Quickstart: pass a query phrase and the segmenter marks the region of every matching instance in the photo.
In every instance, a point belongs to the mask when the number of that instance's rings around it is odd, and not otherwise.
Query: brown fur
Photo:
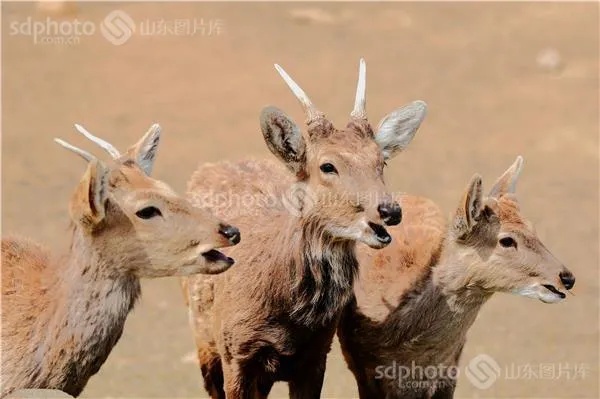
[[[226,270],[232,263],[206,260],[200,253],[232,244],[221,232],[224,225],[210,213],[193,207],[188,201],[176,195],[165,183],[152,179],[127,155],[107,167],[93,159],[70,200],[71,228],[71,244],[69,253],[63,256],[54,256],[41,246],[23,238],[2,238],[2,364],[0,397],[20,388],[38,388],[59,389],[77,397],[90,377],[98,371],[121,336],[126,318],[140,294],[140,277],[154,277],[191,274],[201,272],[216,273]],[[161,215],[144,221],[135,213],[150,205],[160,209]],[[134,145],[132,155],[153,157],[154,146],[150,155]]]
[[[389,314],[390,310],[398,306],[402,294],[412,286],[425,275],[429,274],[429,268],[432,257],[438,251],[445,234],[446,222],[439,207],[429,199],[407,195],[397,197],[403,208],[403,219],[401,224],[389,229],[394,232],[392,243],[383,250],[374,250],[362,245],[358,247],[357,256],[361,265],[360,274],[354,289],[355,295],[363,310],[372,318],[380,322]]]
[[[352,288],[358,268],[354,245],[358,240],[374,248],[383,248],[391,239],[382,224],[394,225],[400,222],[400,207],[386,191],[383,179],[384,160],[401,150],[410,142],[424,116],[425,103],[417,102],[391,113],[375,134],[366,118],[364,99],[365,64],[362,60],[355,108],[346,129],[337,130],[280,67],[276,66],[305,109],[308,119],[305,134],[281,111],[273,107],[266,107],[261,114],[261,127],[266,144],[292,174],[271,162],[246,161],[201,166],[188,183],[188,192],[194,203],[205,205],[207,198],[197,195],[212,189],[211,196],[221,200],[211,204],[217,215],[231,219],[244,228],[245,240],[232,252],[240,262],[230,273],[209,278],[188,278],[184,285],[188,298],[190,322],[194,331],[205,386],[212,398],[265,398],[275,381],[288,381],[291,398],[319,398],[324,375],[325,363],[340,313],[352,295]],[[247,197],[251,202],[238,201]]]
[[[230,378],[227,387],[230,397],[260,397],[259,391],[265,394],[276,380],[290,381],[293,387],[300,384],[300,378],[305,376],[313,390],[320,391],[321,374],[339,313],[349,298],[357,267],[353,242],[348,240],[335,240],[324,231],[323,223],[326,217],[347,218],[352,221],[356,214],[354,207],[343,213],[324,214],[328,209],[317,204],[318,215],[310,215],[305,218],[291,218],[281,199],[292,176],[275,164],[246,161],[241,163],[202,167],[192,178],[190,185],[191,190],[209,186],[216,190],[220,188],[237,193],[261,193],[270,199],[271,208],[239,208],[221,213],[217,207],[216,212],[219,216],[228,215],[237,225],[244,226],[244,240],[233,250],[227,253],[239,260],[234,272],[211,278],[187,278],[191,322],[194,328],[206,388],[212,397],[224,397],[223,365]],[[270,184],[258,179],[256,169],[268,171]],[[315,376],[305,375],[307,367],[315,372]],[[229,185],[230,179],[239,182],[235,188]],[[294,389],[298,392],[309,387],[304,386]]]
[[[467,333],[481,307],[494,292],[512,292],[532,297],[533,286],[545,291],[533,291],[539,299],[550,302],[556,300],[542,284],[563,287],[559,274],[573,275],[548,252],[535,234],[529,222],[521,215],[514,195],[502,190],[494,191],[499,197],[481,198],[480,178],[475,178],[446,230],[438,209],[428,200],[409,196],[402,199],[405,218],[401,225],[390,230],[394,238],[393,243],[373,257],[365,255],[369,250],[360,249],[361,269],[371,271],[362,275],[357,285],[355,298],[347,308],[338,327],[338,334],[346,360],[357,381],[361,398],[432,398],[453,397],[456,377],[448,374],[458,363]],[[445,372],[432,379],[419,375],[418,371],[401,379],[398,370],[399,365],[408,370],[430,366]],[[501,247],[498,239],[507,235],[514,237],[519,251]],[[515,180],[518,173],[513,170],[507,177]],[[504,182],[502,177],[495,187]]]

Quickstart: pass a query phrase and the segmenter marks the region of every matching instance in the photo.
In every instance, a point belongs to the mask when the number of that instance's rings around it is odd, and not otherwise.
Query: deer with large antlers
[[[160,136],[160,126],[154,125],[142,139],[122,155],[113,145],[92,135],[77,124],[79,131],[106,150],[114,159],[108,166],[89,153],[58,139],[58,143],[89,161],[85,174],[71,197],[69,208],[71,219],[71,246],[67,256],[56,257],[37,244],[26,239],[6,238],[2,240],[2,360],[0,397],[20,388],[48,388],[61,390],[75,396],[79,395],[90,377],[97,372],[121,336],[126,318],[140,294],[140,277],[184,276],[199,273],[220,273],[230,268],[234,261],[216,249],[238,243],[240,236],[237,228],[224,224],[210,213],[192,206],[189,201],[179,196],[165,183],[148,177],[153,165]]]
[[[200,202],[198,192],[211,192],[222,197],[232,193],[243,198],[255,198],[253,202],[246,201],[238,208],[230,206],[214,207],[217,216],[229,217],[245,230],[245,240],[232,252],[239,260],[237,267],[225,276],[187,278],[184,284],[205,387],[212,397],[232,399],[266,397],[275,381],[288,381],[291,398],[318,398],[322,387],[326,359],[340,313],[352,295],[352,286],[359,267],[354,253],[357,240],[373,248],[383,248],[392,240],[383,225],[395,225],[401,222],[401,208],[386,191],[383,179],[384,161],[403,149],[413,138],[425,114],[425,103],[416,102],[393,112],[384,118],[375,133],[367,119],[365,105],[366,65],[361,59],[355,105],[350,121],[344,129],[337,129],[313,104],[301,88],[276,64],[277,70],[300,102],[307,116],[306,134],[280,109],[268,107],[261,112],[260,121],[265,141],[270,150],[287,167],[287,171],[272,162],[248,161],[202,166],[192,177],[188,187],[190,196]],[[260,201],[264,196],[270,201]]]
[[[448,228],[444,223],[440,210],[430,201],[422,198],[407,196],[402,199],[404,217],[402,225],[390,231],[394,243],[378,253],[365,249],[358,252],[363,273],[355,288],[355,298],[344,312],[338,328],[338,334],[346,360],[357,381],[361,399],[384,398],[451,398],[455,390],[457,365],[466,339],[466,335],[482,305],[496,292],[505,292],[538,299],[546,303],[554,303],[566,298],[561,289],[571,290],[575,281],[573,274],[549,252],[536,235],[531,223],[521,215],[514,191],[522,164],[521,156],[497,181],[486,198],[482,194],[482,179],[477,175],[473,177]]]

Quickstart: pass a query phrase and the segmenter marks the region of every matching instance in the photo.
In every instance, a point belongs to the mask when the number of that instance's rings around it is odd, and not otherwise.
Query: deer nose
[[[233,226],[229,225],[221,224],[219,227],[219,233],[228,239],[234,245],[240,242],[241,236],[239,229]]]
[[[390,203],[383,203],[378,206],[378,211],[380,216],[386,225],[391,226],[397,225],[401,222],[402,216],[402,211],[400,205],[396,202],[392,202]]]
[[[569,271],[564,271],[559,273],[559,276],[562,283],[567,290],[569,290],[574,286],[575,282],[575,278],[573,274]]]

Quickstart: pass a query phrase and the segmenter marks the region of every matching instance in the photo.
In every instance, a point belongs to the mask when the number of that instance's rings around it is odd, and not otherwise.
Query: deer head
[[[466,280],[460,283],[468,288],[478,288],[488,292],[507,292],[538,299],[547,303],[557,302],[565,298],[562,289],[570,290],[576,282],[573,274],[559,261],[550,252],[539,239],[531,223],[521,215],[515,192],[516,183],[522,167],[522,158],[518,157],[512,166],[498,179],[487,197],[482,197],[482,181],[480,176],[476,175],[472,178],[454,218],[449,237],[461,259],[462,264],[468,264],[468,270],[462,274]]]
[[[160,137],[160,127],[155,124],[139,141],[122,154],[111,144],[93,135],[79,125],[75,125],[78,131],[107,151],[113,159],[108,166],[89,153],[56,138],[57,143],[79,155],[89,162],[85,173],[70,201],[70,216],[82,241],[107,262],[107,269],[125,266],[126,270],[108,270],[114,274],[131,273],[139,277],[154,277],[202,273],[213,274],[227,270],[235,261],[215,249],[233,245],[240,241],[239,230],[216,219],[210,212],[194,207],[185,199],[176,194],[168,185],[149,176],[154,162]]]
[[[402,150],[410,143],[425,115],[426,109],[425,103],[418,101],[392,112],[381,121],[377,130],[373,130],[366,116],[366,63],[360,59],[359,75],[354,108],[350,115],[350,120],[344,129],[337,129],[313,104],[306,94],[279,65],[275,67],[301,104],[307,116],[307,129],[305,133],[282,111],[274,107],[267,107],[262,111],[260,119],[262,130],[267,146],[297,177],[297,186],[293,193],[301,211],[301,217],[315,221],[321,225],[326,233],[336,239],[358,240],[374,248],[382,248],[391,242],[391,237],[382,225],[397,225],[401,220],[401,209],[386,190],[383,178],[383,168],[386,160]]]

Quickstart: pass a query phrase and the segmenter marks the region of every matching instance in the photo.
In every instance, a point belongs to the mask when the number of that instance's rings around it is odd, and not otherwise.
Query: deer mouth
[[[555,286],[548,284],[543,284],[545,285],[541,285],[546,289],[562,299],[566,298],[566,294],[558,290]]]
[[[392,240],[392,238],[385,228],[382,225],[371,222],[368,222],[369,227],[370,227],[375,235],[375,237],[379,244],[383,245],[384,246],[389,244]]]
[[[566,298],[566,294],[560,291],[555,285],[549,284],[534,283],[534,284],[528,286],[522,287],[512,291],[514,293],[526,297],[540,300],[541,302],[549,304],[556,303],[560,302]]]
[[[231,258],[219,251],[214,249],[210,250],[201,254],[208,263],[220,263],[218,262],[224,263],[230,266],[234,264],[234,259]]]

